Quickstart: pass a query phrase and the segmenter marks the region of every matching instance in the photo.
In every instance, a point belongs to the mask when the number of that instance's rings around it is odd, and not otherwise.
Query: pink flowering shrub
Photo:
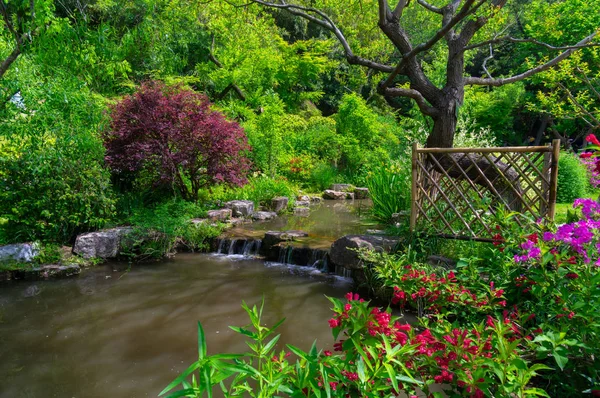
[[[600,149],[600,142],[594,134],[589,134],[586,138],[586,142],[592,144],[586,148],[591,150],[594,152],[584,152],[579,155],[580,159],[586,166],[590,175],[590,182],[592,186],[596,188],[600,187],[600,157],[598,157],[598,152]]]

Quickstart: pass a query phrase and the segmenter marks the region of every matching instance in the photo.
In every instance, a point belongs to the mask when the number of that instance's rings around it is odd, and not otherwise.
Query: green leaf
[[[201,360],[205,358],[207,351],[207,346],[204,332],[200,322],[198,322],[198,354],[199,360]]]
[[[164,389],[159,393],[159,397],[160,396],[171,390],[183,382],[187,377],[190,374],[194,371],[199,368],[200,364],[198,360],[192,364],[183,372],[172,382]]]
[[[288,344],[285,346],[288,347],[289,350],[299,357],[305,360],[308,360],[308,356],[307,353],[296,347],[292,345]]]
[[[550,396],[544,390],[537,388],[531,388],[523,391],[524,392],[524,396],[534,395],[546,397],[550,398]]]
[[[365,363],[362,357],[361,356],[358,360],[357,365],[357,371],[359,378],[362,383],[365,383],[367,380],[365,372]]]
[[[166,397],[164,398],[177,398],[189,396],[196,396],[195,391],[194,389],[184,389],[186,390],[181,390],[169,395]]]
[[[553,354],[552,354],[557,364],[561,370],[564,370],[564,368],[568,361],[568,358],[565,356],[560,355],[560,354],[555,351]]]
[[[212,398],[212,390],[211,375],[211,371],[210,367],[205,365],[202,370],[202,373],[203,383],[205,386],[207,392],[208,398]]]
[[[275,345],[279,339],[281,335],[277,335],[266,344],[263,348],[261,354],[263,355],[267,355],[269,352]]]

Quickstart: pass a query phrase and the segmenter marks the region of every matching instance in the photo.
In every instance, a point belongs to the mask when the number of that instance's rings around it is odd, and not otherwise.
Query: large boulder
[[[335,265],[344,267],[352,270],[362,268],[362,262],[359,258],[356,249],[366,249],[381,252],[389,252],[397,245],[398,239],[380,236],[366,235],[347,235],[338,239],[332,244],[330,252],[330,260]]]
[[[350,189],[352,187],[351,184],[333,184],[330,186],[330,190],[337,191],[346,191]]]
[[[39,248],[36,244],[32,243],[21,243],[19,244],[13,244],[0,246],[0,262],[8,261],[25,262],[31,262],[39,253]]]
[[[325,190],[323,193],[323,198],[329,200],[342,200],[346,199],[346,192],[330,190]]]
[[[277,217],[277,213],[273,212],[265,211],[259,211],[254,213],[253,212],[252,218],[255,220],[260,221],[269,220],[274,218]]]
[[[232,210],[233,217],[247,217],[251,216],[254,212],[254,202],[247,200],[236,200],[230,201],[225,203],[225,207]]]
[[[310,205],[310,199],[306,199],[308,200],[297,200],[295,203],[295,207],[309,207]]]
[[[130,227],[120,227],[107,230],[83,234],[77,236],[72,252],[86,259],[93,258],[102,258],[104,259],[115,258],[119,253],[122,238],[134,230]]]
[[[288,205],[289,200],[288,197],[280,196],[282,197],[276,197],[271,200],[271,208],[274,212],[279,213],[286,210]]]
[[[207,212],[207,217],[212,221],[225,221],[232,217],[232,209],[228,208],[224,208],[226,209],[211,210]]]
[[[306,217],[310,215],[310,211],[309,207],[301,206],[294,208],[294,215],[299,216]]]
[[[274,257],[276,258],[279,252],[277,245],[283,242],[293,241],[299,238],[305,237],[309,234],[303,231],[293,230],[289,230],[287,231],[269,231],[265,233],[260,250],[262,255],[266,256],[269,259]]]
[[[355,200],[356,199],[365,199],[369,196],[369,192],[368,188],[355,188],[353,193],[354,193]]]

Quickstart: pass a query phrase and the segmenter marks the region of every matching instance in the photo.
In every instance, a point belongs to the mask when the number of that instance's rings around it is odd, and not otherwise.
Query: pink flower
[[[332,352],[328,350],[325,350],[324,353],[325,356],[331,356],[332,354]]]
[[[598,140],[594,134],[589,134],[589,135],[585,137],[586,141],[592,143],[592,144],[600,146],[600,141],[598,141]]]
[[[334,328],[340,326],[340,321],[337,319],[333,318],[328,321],[331,328]]]
[[[578,156],[582,159],[584,159],[591,158],[593,155],[593,153],[589,152],[585,152],[583,153],[582,153]]]

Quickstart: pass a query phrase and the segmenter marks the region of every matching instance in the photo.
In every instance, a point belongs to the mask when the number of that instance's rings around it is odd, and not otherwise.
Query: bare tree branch
[[[391,97],[407,97],[412,99],[415,101],[422,113],[429,116],[436,116],[438,112],[435,108],[428,104],[425,99],[419,91],[412,89],[403,88],[395,87],[387,88],[383,91],[384,95]]]
[[[425,8],[430,11],[435,13],[442,14],[442,10],[439,8],[432,5],[428,3],[424,0],[417,0],[417,3]]]
[[[471,7],[476,0],[466,0],[465,3],[458,13],[453,16],[448,23],[444,24],[442,28],[436,32],[430,40],[415,47],[409,52],[403,56],[399,63],[394,70],[386,80],[383,85],[384,88],[391,86],[394,79],[400,72],[404,66],[404,62],[420,53],[428,50],[432,47],[448,33],[453,28],[461,21],[468,16],[476,11],[487,0],[480,0],[472,7]]]
[[[473,77],[466,77],[464,81],[466,85],[477,85],[500,86],[520,81],[539,73],[549,69],[568,57],[579,48],[572,48],[566,50],[554,58],[545,63],[520,74],[511,77],[494,79]],[[580,47],[592,41],[599,33],[595,32],[574,45]]]
[[[395,8],[392,12],[392,16],[398,19],[401,17],[404,9],[408,4],[410,0],[399,0]]]
[[[486,65],[489,60],[493,59],[494,55],[493,52],[493,48],[491,44],[490,45],[489,47],[490,55],[483,60],[482,67],[484,71],[489,78],[493,78],[488,70]]]
[[[546,48],[547,49],[557,51],[562,51],[572,49],[576,50],[578,49],[592,47],[596,46],[600,46],[600,43],[589,43],[584,45],[562,46],[553,46],[549,44],[542,42],[532,38],[523,39],[515,38],[508,36],[503,36],[485,41],[464,47],[464,51],[475,49],[483,46],[500,43],[500,42],[525,43],[532,43]]]
[[[266,6],[285,10],[294,15],[302,17],[332,32],[343,46],[346,58],[350,64],[355,64],[364,66],[383,72],[389,73],[393,71],[393,67],[375,62],[355,55],[345,37],[341,31],[327,15],[321,11],[313,8],[290,4],[285,3],[281,4],[268,2],[261,0],[250,0],[253,2]],[[314,13],[320,16],[322,19],[318,18],[308,13]]]

